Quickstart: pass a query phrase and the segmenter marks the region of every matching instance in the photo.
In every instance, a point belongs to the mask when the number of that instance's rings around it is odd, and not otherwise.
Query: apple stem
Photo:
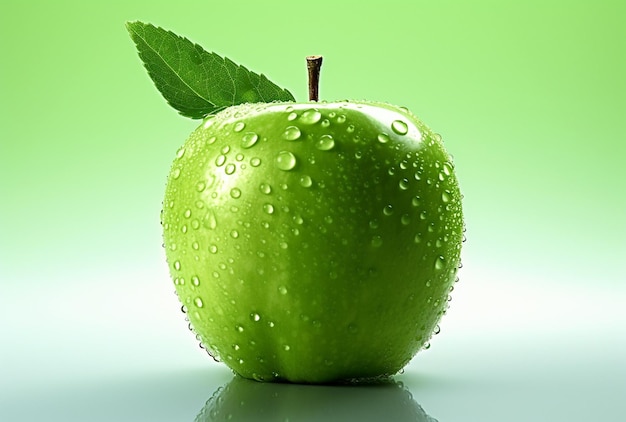
[[[306,56],[308,73],[309,83],[309,101],[313,101],[317,102],[319,99],[319,82],[320,72],[322,64],[322,56]]]

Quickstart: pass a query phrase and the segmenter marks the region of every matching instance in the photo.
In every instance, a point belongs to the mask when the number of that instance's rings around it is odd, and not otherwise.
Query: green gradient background
[[[168,28],[269,78],[304,101],[306,93],[305,55],[322,54],[325,58],[320,88],[322,99],[371,99],[406,106],[442,135],[455,160],[465,200],[468,241],[463,254],[465,265],[451,311],[449,328],[422,360],[418,357],[409,369],[423,361],[437,378],[438,366],[463,371],[464,355],[490,362],[499,348],[497,335],[503,333],[529,347],[540,340],[549,359],[513,346],[504,347],[522,362],[549,362],[551,347],[580,350],[581,345],[606,344],[613,369],[624,375],[624,327],[626,216],[626,3],[622,1],[439,1],[319,1],[307,4],[293,1],[231,2],[189,1],[80,2],[67,1],[4,1],[0,7],[0,263],[2,329],[4,376],[0,391],[25,391],[40,376],[64,381],[131,372],[135,362],[142,362],[144,373],[153,368],[201,367],[207,360],[195,352],[176,307],[163,259],[159,221],[160,201],[173,153],[198,123],[179,116],[162,99],[145,73],[124,27],[124,21],[138,19]],[[441,422],[457,420],[433,399],[434,414]],[[441,386],[420,381],[418,390],[424,398]],[[59,358],[53,366],[41,358],[41,348]],[[573,368],[596,355],[581,353]],[[471,390],[473,371],[463,373]],[[565,333],[565,343],[554,340],[556,333]],[[596,371],[586,380],[604,381]],[[573,289],[575,299],[563,301]]]

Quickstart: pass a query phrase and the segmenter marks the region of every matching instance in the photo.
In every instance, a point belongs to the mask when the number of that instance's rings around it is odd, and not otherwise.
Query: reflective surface
[[[365,420],[428,421],[430,416],[440,422],[476,420],[487,422],[541,420],[579,422],[593,420],[620,421],[624,410],[622,397],[626,384],[625,291],[571,288],[554,290],[517,279],[494,284],[487,274],[479,274],[468,261],[451,308],[429,350],[421,352],[404,371],[387,384],[367,386],[311,386],[276,384],[268,385],[237,378],[223,365],[213,362],[196,344],[181,315],[171,310],[177,307],[176,298],[161,274],[144,272],[145,281],[118,278],[129,285],[121,295],[104,287],[87,289],[74,284],[73,288],[42,290],[28,301],[33,312],[22,312],[24,291],[15,291],[3,297],[1,338],[11,340],[3,343],[0,388],[0,420],[13,421],[110,421],[185,421],[242,420]],[[151,285],[152,279],[162,279],[161,286]],[[107,279],[100,279],[98,284],[105,287]]]

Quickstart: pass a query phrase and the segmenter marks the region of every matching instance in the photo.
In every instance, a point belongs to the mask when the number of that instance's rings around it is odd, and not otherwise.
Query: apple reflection
[[[261,383],[236,376],[227,384],[219,388],[207,402],[196,418],[196,422],[231,421],[279,422],[310,421],[362,421],[437,422],[434,418],[430,417],[415,400],[403,384],[392,380],[383,383],[345,386],[329,386],[268,383]]]

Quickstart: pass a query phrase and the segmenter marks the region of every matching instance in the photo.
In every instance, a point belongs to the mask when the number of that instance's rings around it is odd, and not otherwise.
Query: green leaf
[[[185,38],[153,25],[137,21],[127,23],[127,28],[137,48],[139,55],[155,85],[171,106],[187,117],[199,119],[233,105],[254,102],[296,101],[290,92],[277,86],[261,74],[254,73],[228,59],[207,51]]]

